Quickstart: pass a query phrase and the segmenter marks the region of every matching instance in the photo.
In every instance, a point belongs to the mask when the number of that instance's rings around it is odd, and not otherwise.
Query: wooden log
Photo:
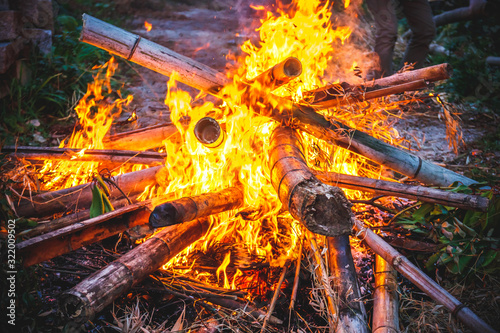
[[[375,270],[374,274],[375,280],[375,285],[373,311],[372,332],[377,333],[396,333],[400,332],[399,327],[399,306],[397,288],[398,288],[396,271],[392,268],[388,262],[384,260],[381,256],[375,254]]]
[[[68,319],[81,323],[93,318],[99,312],[125,292],[158,269],[165,263],[192,243],[204,235],[209,227],[208,219],[201,219],[165,228],[123,256],[109,264],[104,268],[96,272],[69,290],[65,291],[59,298],[59,308]]]
[[[426,161],[408,152],[392,146],[334,120],[328,120],[312,108],[305,105],[295,105],[292,101],[269,94],[263,95],[261,91],[249,86],[243,99],[256,105],[267,105],[267,108],[261,110],[261,114],[268,116],[281,123],[294,124],[302,130],[330,143],[335,144],[364,156],[369,159],[423,183],[444,186],[448,186],[454,182],[459,182],[469,186],[476,181]],[[222,98],[220,94],[221,88],[229,83],[228,79],[222,74],[204,65],[151,42],[146,42],[140,37],[84,14],[84,25],[82,31],[81,40],[109,51],[165,75],[170,76],[173,71],[183,74],[178,77],[179,81]],[[377,82],[383,85],[391,85],[390,82],[404,83],[418,80],[418,70],[401,74],[396,78]],[[428,69],[429,78],[436,73],[449,72],[451,67],[446,64]],[[136,55],[140,50],[140,56]]]
[[[461,321],[474,332],[481,333],[492,333],[497,332],[487,324],[464,305],[434,281],[406,258],[388,244],[379,236],[371,230],[363,225],[361,221],[355,220],[354,228],[356,232],[356,236],[363,240],[373,251],[389,263],[394,268],[430,297],[446,308],[457,318]]]
[[[239,189],[234,187],[230,187],[218,192],[204,194],[191,197],[186,197],[161,204],[155,207],[149,219],[149,223],[152,228],[156,228],[168,226],[181,223],[203,217],[238,208],[242,206],[244,202],[243,192]]]
[[[151,202],[147,201],[126,206],[85,221],[75,223],[66,227],[23,241],[17,244],[17,249],[23,259],[23,266],[27,267],[72,251],[86,245],[88,245],[125,231],[138,225],[147,224],[150,214],[150,207]]]
[[[302,72],[302,65],[299,59],[293,57],[289,57],[272,67],[267,70],[248,82],[246,84],[253,85],[257,85],[257,87],[265,90],[269,92],[272,91],[298,77]]]
[[[493,65],[500,66],[500,57],[488,56],[486,59],[486,63],[490,65]]]
[[[369,332],[364,304],[361,299],[361,294],[358,283],[348,235],[333,237],[327,237],[328,251],[328,262],[330,270],[330,275],[333,279],[334,290],[336,291],[339,297],[338,312],[339,321],[338,325],[342,327],[342,332],[360,333]]]
[[[90,210],[86,209],[81,211],[74,213],[43,223],[39,223],[39,225],[34,228],[18,233],[18,237],[31,238],[43,234],[66,227],[79,222],[86,220],[90,218]],[[112,202],[113,207],[116,209],[123,207],[129,204],[128,198],[124,198]]]
[[[165,123],[120,133],[108,136],[103,139],[103,145],[108,149],[125,149],[146,150],[163,146],[163,141],[171,137],[177,133],[176,127],[171,123]]]
[[[92,200],[91,182],[77,186],[61,190],[36,195],[31,198],[22,198],[17,202],[15,208],[18,216],[28,217],[33,216],[46,216],[60,212],[89,208]],[[142,192],[146,186],[156,184],[155,174],[163,167],[159,166],[124,174],[114,177],[114,181],[117,185],[125,194],[130,195],[138,194]],[[110,199],[123,198],[122,193],[113,186],[109,187],[111,192]]]
[[[413,82],[404,83],[383,88],[367,91],[362,87],[354,87],[354,92],[345,92],[337,88],[331,88],[327,90],[323,90],[316,92],[312,92],[312,95],[309,97],[305,94],[304,100],[307,105],[315,108],[316,109],[324,109],[349,104],[358,103],[372,99],[383,97],[399,93],[427,88],[428,86],[427,82],[423,80],[411,81]]]
[[[291,215],[299,221],[312,232],[328,236],[337,236],[350,233],[353,220],[351,209],[351,204],[339,188],[323,184],[316,178],[308,168],[301,150],[301,145],[294,131],[288,127],[277,127],[273,133],[271,138],[270,159],[271,181],[285,209],[289,211]]]
[[[449,79],[451,76],[453,71],[452,66],[446,63],[442,63],[444,64],[435,65],[423,68],[395,74],[368,82],[364,86],[370,87],[379,86],[384,87],[398,85],[411,82],[423,80],[427,82],[434,82]]]
[[[448,206],[481,211],[487,211],[489,204],[489,199],[481,196],[451,192],[440,189],[430,188],[422,186],[409,185],[394,182],[342,174],[331,172],[313,171],[314,175],[321,181],[331,185],[349,189],[365,191],[379,195],[383,195],[399,197],[420,201],[434,203]]]
[[[47,159],[56,160],[68,160],[78,162],[97,162],[109,164],[143,164],[152,166],[157,165],[163,165],[166,157],[166,153],[132,151],[128,150],[91,149],[71,148],[39,147],[18,146],[6,146],[1,148],[1,153],[9,154],[21,158],[36,160],[43,160]]]

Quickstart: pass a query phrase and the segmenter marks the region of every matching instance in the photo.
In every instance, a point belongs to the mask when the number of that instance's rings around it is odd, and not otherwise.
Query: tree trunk
[[[91,182],[77,186],[61,190],[36,195],[31,198],[23,198],[15,205],[17,215],[25,217],[36,216],[40,217],[55,214],[55,213],[81,209],[86,209],[90,207],[92,200]],[[123,192],[128,195],[140,194],[146,186],[156,184],[155,174],[163,167],[158,166],[142,170],[124,174],[114,177],[114,181]],[[110,187],[111,194],[110,198],[115,199],[123,197],[120,191],[113,186]]]
[[[333,237],[327,237],[330,274],[333,279],[334,288],[339,296],[338,314],[339,318],[339,326],[342,326],[342,332],[347,332],[358,333],[369,332],[367,324],[366,312],[361,298],[361,294],[357,280],[357,276],[353,259],[348,235]]]
[[[313,171],[316,177],[323,182],[334,186],[373,193],[376,195],[383,195],[407,198],[414,200],[439,204],[447,206],[476,210],[485,212],[488,208],[489,204],[488,198],[478,196],[452,192],[421,186],[408,185],[395,182],[374,179],[329,172]]]
[[[488,1],[484,0],[469,0],[469,7],[463,7],[448,11],[438,15],[434,16],[434,22],[436,27],[456,22],[470,20],[478,18],[486,15],[488,11],[486,9]]]
[[[396,333],[400,332],[399,327],[399,306],[397,288],[398,288],[396,271],[379,255],[375,255],[375,270],[374,274],[375,278],[375,285],[373,309],[373,332],[380,333]]]
[[[277,127],[273,133],[271,139],[270,159],[271,181],[285,209],[289,211],[292,216],[298,220],[312,232],[328,236],[337,236],[350,233],[353,220],[350,203],[339,188],[323,184],[314,176],[307,166],[300,148],[301,144],[295,135],[295,131],[288,127]]]
[[[155,271],[185,248],[205,234],[209,226],[208,220],[202,219],[165,228],[126,254],[90,276],[71,289],[63,293],[59,299],[60,308],[64,315],[74,321],[81,323],[91,319],[99,312],[121,295]]]
[[[356,236],[363,240],[373,251],[389,263],[399,272],[435,301],[444,306],[455,316],[474,332],[481,333],[492,333],[497,332],[465,306],[429,277],[402,255],[388,244],[371,230],[365,227],[360,221],[356,220],[354,227],[357,233]]]

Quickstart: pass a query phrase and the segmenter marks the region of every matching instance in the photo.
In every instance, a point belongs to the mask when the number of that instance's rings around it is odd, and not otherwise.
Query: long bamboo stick
[[[86,245],[91,244],[117,234],[125,231],[138,225],[147,224],[150,214],[150,208],[151,200],[129,205],[93,218],[80,222],[78,222],[63,228],[20,242],[16,246],[23,260],[23,265],[27,267],[72,251]]]
[[[374,333],[399,333],[399,306],[397,288],[398,288],[397,279],[397,274],[390,264],[377,254],[375,257],[375,270],[374,274],[375,278],[375,289],[374,293],[372,331]]]
[[[108,149],[126,149],[145,150],[160,147],[163,145],[163,141],[171,137],[177,133],[177,128],[171,123],[164,123],[156,125],[116,134],[108,136],[103,139],[103,145]]]
[[[379,195],[383,195],[401,197],[426,202],[435,203],[448,206],[481,211],[487,211],[490,199],[476,195],[471,195],[446,191],[445,190],[432,188],[421,186],[410,185],[387,181],[348,175],[331,172],[313,171],[314,175],[321,181],[325,183],[343,188],[365,191]]]
[[[218,192],[204,194],[191,197],[186,197],[161,204],[155,207],[150,217],[149,222],[152,228],[156,228],[168,226],[181,223],[210,215],[237,208],[243,205],[244,201],[243,194],[241,190],[235,187],[231,187]]]
[[[46,216],[60,212],[85,208],[89,208],[92,200],[91,184],[89,183],[61,190],[36,195],[31,198],[22,198],[16,205],[16,211],[19,216],[27,217],[34,216]],[[114,181],[123,192],[128,195],[141,193],[147,185],[152,185],[156,183],[155,174],[163,167],[158,166],[124,174],[114,177]],[[123,197],[121,192],[113,186],[110,187],[111,194],[110,198],[114,199]]]
[[[90,276],[71,289],[62,293],[59,299],[60,308],[65,316],[76,322],[84,322],[92,318],[122,294],[141,281],[189,245],[204,235],[209,227],[208,219],[201,219],[165,228],[126,254]]]
[[[333,285],[339,297],[338,312],[339,320],[339,324],[344,332],[357,333],[368,333],[369,331],[367,323],[366,312],[361,298],[361,294],[358,283],[348,235],[333,237],[327,237],[328,251],[328,264],[330,269],[329,273],[333,280]]]
[[[304,105],[295,105],[292,101],[269,94],[263,96],[261,91],[250,86],[245,94],[245,99],[253,104],[268,105],[268,109],[263,109],[261,113],[268,116],[281,123],[295,124],[302,130],[330,143],[335,144],[364,156],[371,160],[424,183],[444,186],[448,186],[456,181],[469,185],[476,181],[426,161],[406,151],[399,149],[372,137],[364,133],[350,128],[336,121],[326,119],[312,108]],[[84,25],[82,31],[81,40],[101,48],[165,75],[170,76],[173,71],[180,73],[178,78],[181,82],[223,98],[219,93],[229,82],[225,76],[207,66],[185,57],[159,45],[85,14],[83,15]]]
[[[353,217],[350,203],[339,188],[323,184],[309,170],[302,154],[300,142],[296,136],[295,131],[288,127],[277,127],[271,137],[270,159],[271,181],[284,208],[288,210],[292,216],[298,220],[312,232],[328,236],[336,236],[350,233]]]
[[[358,237],[366,242],[375,253],[379,255],[400,273],[407,278],[421,290],[438,303],[444,306],[455,316],[474,332],[481,333],[495,333],[496,331],[487,324],[473,312],[445,290],[402,255],[388,244],[371,230],[363,225],[361,221],[355,220],[354,227]]]
[[[128,150],[92,149],[88,149],[84,150],[75,148],[34,147],[18,146],[19,147],[9,146],[4,146],[1,152],[13,155],[22,158],[37,160],[43,160],[47,159],[58,160],[69,160],[77,162],[100,162],[110,164],[143,164],[152,166],[157,165],[163,165],[166,157],[166,153],[132,151]]]

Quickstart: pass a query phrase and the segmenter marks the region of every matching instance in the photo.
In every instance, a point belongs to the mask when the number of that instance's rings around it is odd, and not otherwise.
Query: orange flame
[[[145,21],[144,24],[145,28],[147,32],[151,31],[153,26],[152,25],[152,24],[147,21]]]

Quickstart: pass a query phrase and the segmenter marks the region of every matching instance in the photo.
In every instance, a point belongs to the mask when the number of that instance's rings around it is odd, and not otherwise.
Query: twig
[[[303,248],[303,238],[302,236],[300,243],[300,245],[296,264],[296,268],[295,272],[294,283],[292,291],[290,305],[289,304],[290,315],[294,307],[297,295],[299,282],[299,277],[301,265],[301,260]]]
[[[278,282],[276,286],[274,294],[267,313],[264,319],[261,330],[261,333],[264,333],[268,322],[270,317],[272,314],[276,305],[277,300],[281,291],[281,286],[284,280],[287,270],[287,268],[289,264],[289,260],[287,260],[284,265],[282,273]]]

